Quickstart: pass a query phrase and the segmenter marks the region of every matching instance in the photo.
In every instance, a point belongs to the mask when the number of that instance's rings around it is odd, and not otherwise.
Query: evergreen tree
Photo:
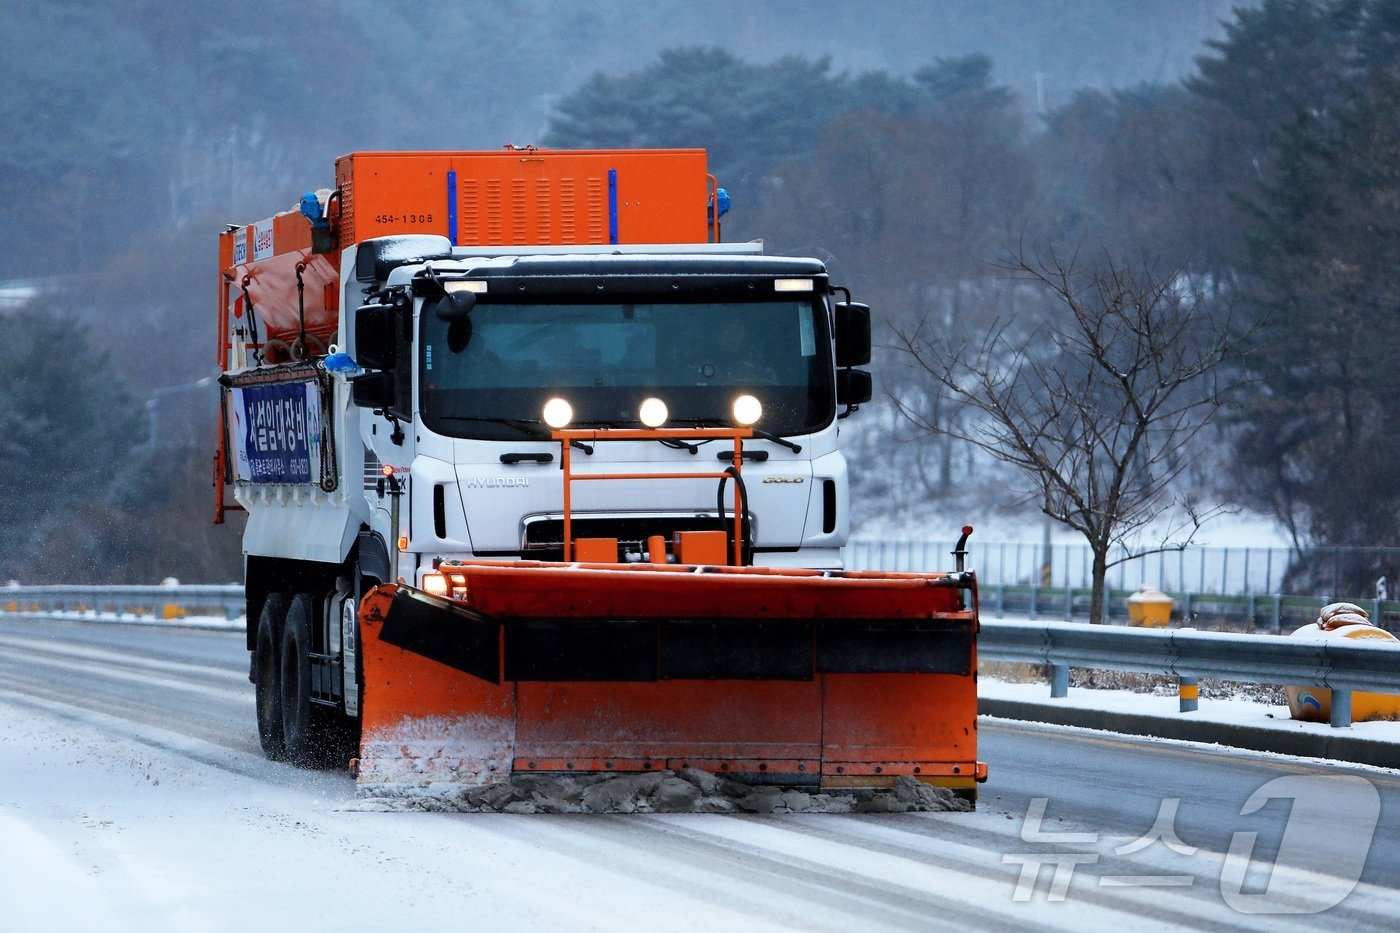
[[[38,308],[4,319],[5,340],[0,342],[0,517],[0,579],[22,577],[28,582],[62,579],[63,567],[54,566],[55,555],[42,552],[41,544],[48,535],[65,527],[76,510],[113,500],[132,479],[143,458],[146,432],[136,409],[106,357],[87,348],[82,329],[75,322]],[[100,528],[83,529],[88,538],[101,539]]]
[[[1252,240],[1253,297],[1262,323],[1260,346],[1253,362],[1260,384],[1250,409],[1252,423],[1240,438],[1239,461],[1246,484],[1291,527],[1300,542],[1330,545],[1368,545],[1400,538],[1400,485],[1394,481],[1394,464],[1400,457],[1400,378],[1395,373],[1392,350],[1400,341],[1400,270],[1394,262],[1400,251],[1400,174],[1400,76],[1381,70],[1353,89],[1356,98],[1324,117],[1295,123],[1278,148],[1278,178],[1263,192]]]
[[[1267,0],[1256,10],[1240,10],[1191,87],[1212,114],[1210,133],[1222,158],[1226,189],[1239,209],[1238,250],[1245,277],[1239,287],[1257,328],[1257,347],[1248,360],[1255,382],[1236,446],[1235,471],[1243,497],[1280,517],[1300,545],[1376,545],[1400,538],[1400,494],[1391,465],[1400,452],[1400,396],[1389,356],[1400,334],[1400,277],[1394,262],[1400,236],[1395,210],[1400,192],[1400,8],[1387,0]],[[1360,566],[1347,584],[1361,591],[1373,580],[1372,571]]]
[[[708,149],[711,169],[730,187],[753,189],[761,172],[784,159],[806,156],[815,144],[820,129],[848,107],[845,78],[831,75],[829,61],[786,58],[765,66],[746,63],[719,49],[690,48],[664,51],[656,64],[625,76],[596,75],[558,105],[543,143],[558,148],[694,147]]]

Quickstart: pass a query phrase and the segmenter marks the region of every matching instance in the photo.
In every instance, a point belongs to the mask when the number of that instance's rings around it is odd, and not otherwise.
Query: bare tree
[[[1190,443],[1218,410],[1239,378],[1225,364],[1234,351],[1228,308],[1219,312],[1181,276],[1157,276],[1146,265],[1126,266],[1107,258],[1099,268],[1081,271],[1054,258],[1028,260],[1023,252],[1004,269],[1049,298],[1049,313],[1035,324],[1002,317],[983,333],[949,332],[933,335],[927,325],[896,332],[899,345],[933,381],[934,388],[969,406],[976,418],[941,421],[928,417],[929,410],[900,405],[903,414],[930,434],[952,436],[1020,469],[1045,514],[1083,534],[1093,555],[1091,620],[1103,619],[1106,571],[1113,565],[1160,551],[1185,547],[1201,523],[1220,509],[1200,512],[1191,501],[1178,500],[1187,518],[1155,544],[1138,546],[1135,533],[1164,514],[1173,482],[1189,463]],[[1122,556],[1109,558],[1116,544]]]

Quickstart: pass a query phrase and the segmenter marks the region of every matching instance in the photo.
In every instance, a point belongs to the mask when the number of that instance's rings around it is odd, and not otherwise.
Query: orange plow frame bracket
[[[440,568],[458,581],[459,599],[441,600],[409,587],[379,586],[361,602],[360,621],[364,675],[363,738],[358,773],[361,783],[494,783],[527,772],[630,772],[694,767],[751,781],[843,787],[887,787],[903,775],[970,793],[987,772],[976,756],[976,595],[974,575],[820,571],[650,565],[447,562]],[[579,638],[601,639],[605,648],[589,657]]]

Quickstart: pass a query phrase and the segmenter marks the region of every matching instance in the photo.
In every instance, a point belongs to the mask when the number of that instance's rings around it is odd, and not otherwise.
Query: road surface
[[[1064,729],[984,720],[980,748],[992,771],[974,814],[530,816],[373,811],[348,777],[265,761],[258,750],[243,634],[140,626],[2,620],[0,641],[0,927],[20,931],[102,925],[105,930],[161,928],[245,929],[251,923],[357,929],[422,922],[538,928],[633,929],[678,921],[743,929],[1250,929],[1391,929],[1400,910],[1400,774]]]

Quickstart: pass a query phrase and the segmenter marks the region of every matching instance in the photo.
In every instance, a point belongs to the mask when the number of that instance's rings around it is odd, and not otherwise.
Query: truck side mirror
[[[870,308],[866,304],[854,302],[838,302],[835,306],[835,354],[837,367],[849,367],[867,365],[871,359],[871,325]]]
[[[395,370],[398,360],[397,319],[396,306],[392,304],[374,304],[363,306],[357,310],[355,317],[355,336],[354,357],[360,365],[369,370]]]
[[[454,291],[445,293],[435,304],[435,314],[439,321],[451,323],[457,323],[465,320],[476,303],[476,296],[474,292],[468,291]]]
[[[873,395],[873,384],[871,374],[865,370],[843,369],[837,371],[836,391],[838,404],[850,407],[859,405],[870,401]]]
[[[387,410],[393,406],[395,399],[395,380],[392,372],[378,371],[355,376],[350,379],[352,404],[364,408]]]

